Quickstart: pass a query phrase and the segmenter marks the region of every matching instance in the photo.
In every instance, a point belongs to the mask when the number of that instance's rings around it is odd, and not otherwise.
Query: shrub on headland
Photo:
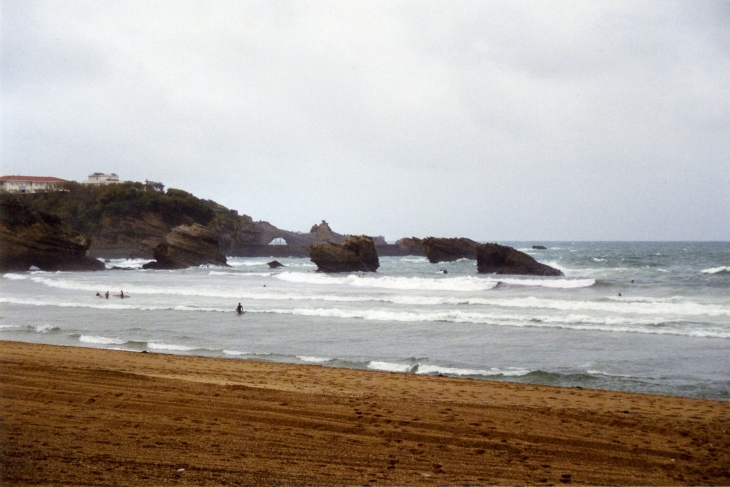
[[[45,193],[26,195],[24,201],[32,210],[57,216],[76,230],[85,234],[96,235],[115,233],[117,229],[105,223],[117,221],[121,218],[131,218],[142,219],[145,213],[157,213],[163,222],[171,227],[179,225],[196,223],[207,225],[223,207],[212,201],[200,199],[189,193],[178,189],[170,188],[165,191],[162,183],[148,182],[126,182],[118,184],[98,186],[86,185],[74,182],[67,182],[60,186],[59,190]],[[118,228],[119,232],[129,232],[128,228]]]

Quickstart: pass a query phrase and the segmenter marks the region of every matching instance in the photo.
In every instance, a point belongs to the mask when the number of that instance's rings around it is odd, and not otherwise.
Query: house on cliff
[[[96,172],[90,175],[89,175],[87,180],[82,184],[93,185],[100,185],[115,184],[120,183],[119,177],[116,173],[107,174],[99,172]]]
[[[0,192],[14,193],[18,194],[41,193],[56,189],[60,184],[68,181],[54,177],[26,176],[21,176],[4,176],[0,177]]]

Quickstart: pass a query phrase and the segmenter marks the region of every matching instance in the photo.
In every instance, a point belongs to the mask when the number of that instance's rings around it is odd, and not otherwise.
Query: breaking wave
[[[344,285],[362,288],[373,288],[407,290],[469,291],[481,291],[493,289],[500,283],[521,286],[536,286],[554,288],[570,288],[589,287],[595,284],[595,279],[522,278],[507,277],[501,278],[464,276],[449,278],[393,277],[395,276],[371,277],[363,277],[354,273],[343,277],[317,274],[284,272],[274,276],[278,279],[287,282],[321,285]]]
[[[434,365],[417,363],[413,364],[408,364],[379,361],[370,361],[367,365],[367,369],[390,372],[405,373],[410,373],[424,375],[474,376],[494,377],[498,376],[509,377],[523,376],[528,374],[532,371],[522,368],[515,368],[511,367],[506,369],[491,368],[487,370],[481,369],[473,369],[449,367]]]
[[[702,270],[701,272],[707,274],[728,273],[730,273],[730,266],[719,266],[721,267],[710,268]]]

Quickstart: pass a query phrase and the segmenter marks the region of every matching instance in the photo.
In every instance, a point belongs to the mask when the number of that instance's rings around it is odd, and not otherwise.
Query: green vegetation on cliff
[[[62,186],[62,191],[57,191],[34,195],[26,200],[32,209],[56,215],[76,230],[89,234],[97,233],[101,229],[104,219],[127,218],[142,218],[145,212],[153,212],[159,214],[163,221],[170,226],[195,223],[207,225],[216,213],[214,209],[221,206],[212,201],[202,200],[184,191],[170,188],[165,193],[163,184],[155,183],[127,182],[118,184],[98,186],[85,185],[69,181]]]
[[[171,188],[166,190],[160,182],[130,182],[98,186],[69,182],[63,184],[58,191],[21,196],[21,200],[30,210],[55,216],[77,231],[94,237],[94,241],[100,244],[128,243],[139,242],[148,237],[160,238],[174,227],[183,224],[190,225],[196,223],[203,225],[213,224],[217,227],[236,227],[251,220],[248,216],[239,216],[236,211],[230,210],[210,200],[200,199],[185,191]],[[11,197],[5,194],[4,199]]]

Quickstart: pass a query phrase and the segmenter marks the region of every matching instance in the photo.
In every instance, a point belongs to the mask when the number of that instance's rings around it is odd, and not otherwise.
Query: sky
[[[306,231],[324,218],[337,233],[383,235],[389,240],[410,236],[467,237],[482,241],[629,240],[730,240],[730,1],[376,1],[86,1],[0,0],[0,173],[51,176],[83,182],[91,172],[117,173],[122,180],[151,180],[191,192],[287,230]]]

